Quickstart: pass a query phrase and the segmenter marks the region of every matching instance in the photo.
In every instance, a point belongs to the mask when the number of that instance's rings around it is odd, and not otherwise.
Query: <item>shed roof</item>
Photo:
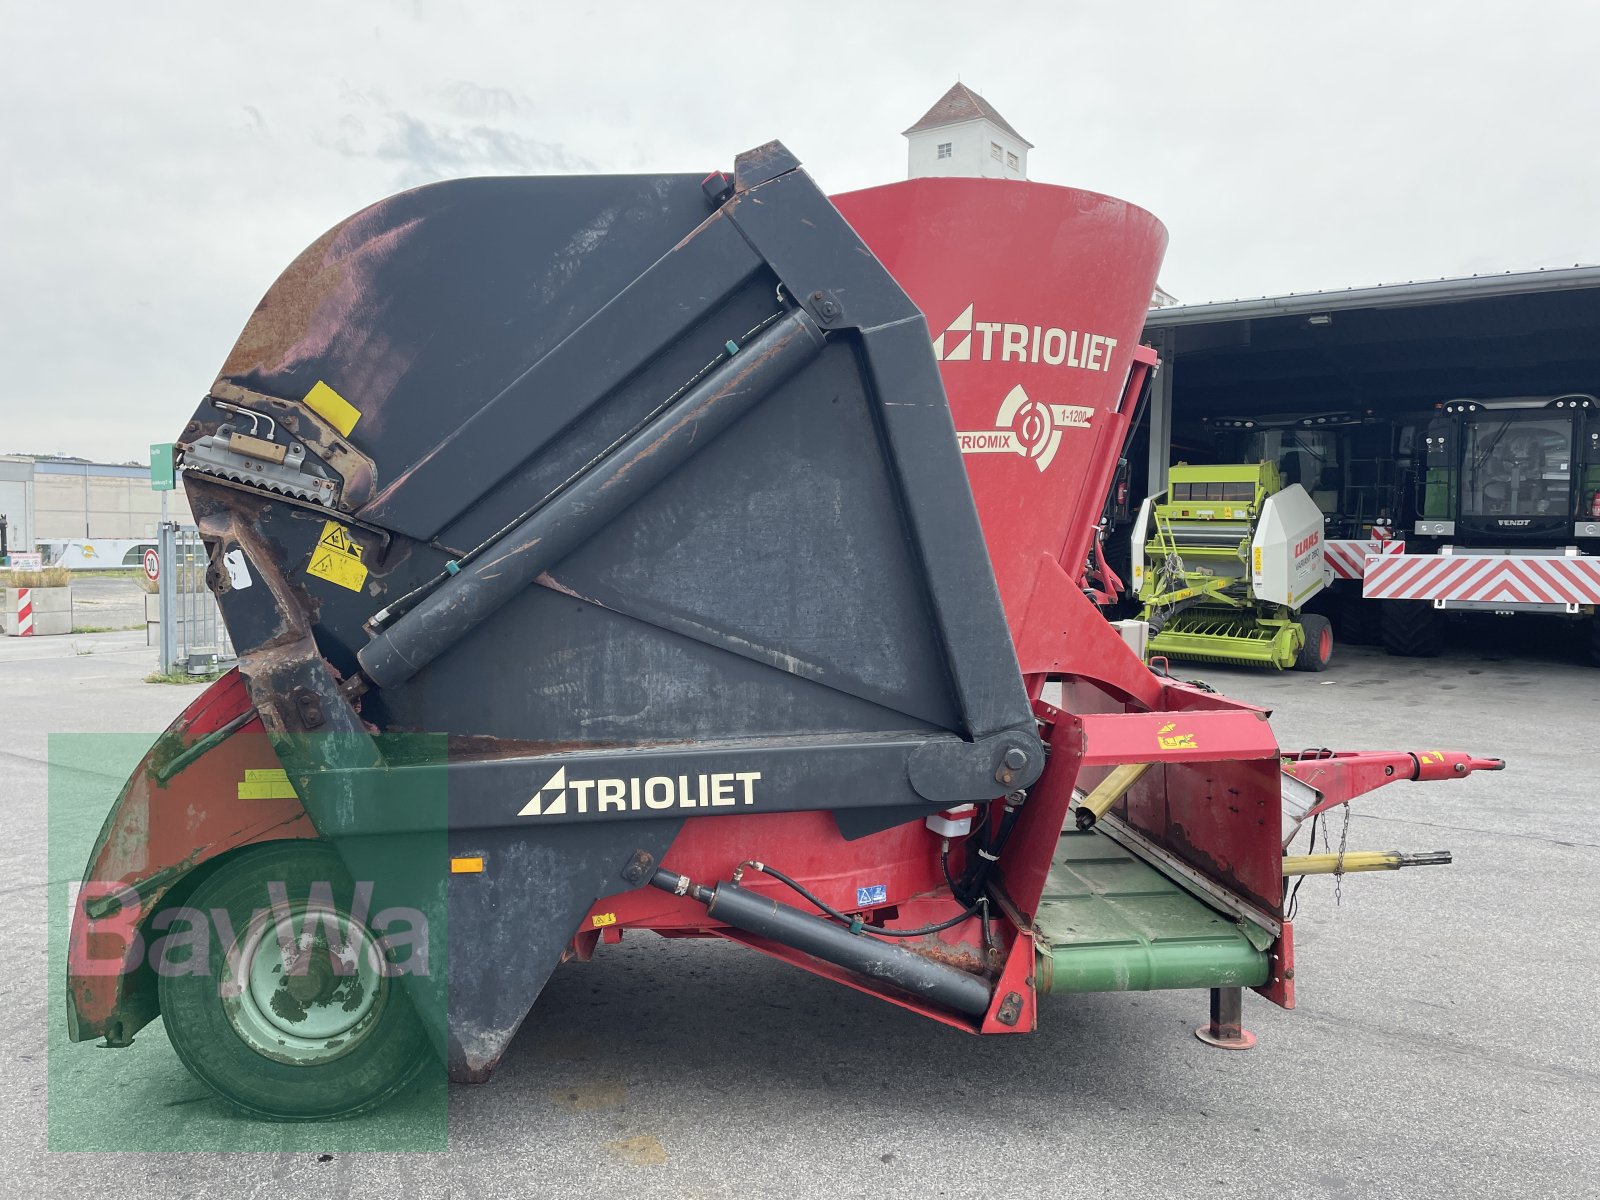
[[[1176,415],[1192,419],[1212,415],[1358,408],[1403,413],[1462,397],[1487,398],[1600,391],[1600,350],[1593,333],[1600,325],[1600,265],[1420,281],[1170,307],[1147,312],[1145,338],[1158,342],[1171,373]]]
[[[902,133],[907,136],[916,132],[986,118],[1028,148],[1033,148],[1033,144],[1021,136],[986,99],[962,83],[957,82],[914,124]]]
[[[1600,265],[1577,265],[1572,267],[1446,278],[1192,304],[1182,304],[1149,311],[1146,318],[1146,329],[1157,329],[1224,321],[1329,312],[1345,309],[1397,307],[1538,292],[1600,287]]]

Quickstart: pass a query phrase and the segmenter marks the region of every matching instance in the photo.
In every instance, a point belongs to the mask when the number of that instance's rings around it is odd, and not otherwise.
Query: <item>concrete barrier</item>
[[[0,631],[6,636],[25,636],[70,634],[72,630],[72,588],[64,587],[5,588],[0,599]]]

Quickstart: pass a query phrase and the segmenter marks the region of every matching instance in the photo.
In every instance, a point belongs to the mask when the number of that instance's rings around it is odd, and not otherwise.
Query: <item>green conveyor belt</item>
[[[1107,837],[1093,831],[1062,833],[1035,921],[1052,946],[1052,992],[1087,992],[1261,985],[1268,978],[1267,935],[1213,909]]]

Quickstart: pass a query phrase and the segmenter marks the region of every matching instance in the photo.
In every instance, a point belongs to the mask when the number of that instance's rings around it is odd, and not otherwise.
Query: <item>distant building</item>
[[[1027,178],[1027,154],[1033,145],[1021,136],[988,101],[959,81],[902,135],[908,139],[908,177]]]
[[[0,455],[0,514],[6,518],[9,552],[43,551],[47,562],[61,562],[74,567],[118,567],[139,565],[138,550],[153,541],[161,513],[161,494],[151,488],[148,466],[89,463],[85,461]],[[194,522],[182,488],[168,494],[170,519],[186,525]]]
[[[35,549],[33,499],[33,460],[19,456],[0,456],[0,521],[4,522],[5,530],[4,541],[7,552],[31,552]]]

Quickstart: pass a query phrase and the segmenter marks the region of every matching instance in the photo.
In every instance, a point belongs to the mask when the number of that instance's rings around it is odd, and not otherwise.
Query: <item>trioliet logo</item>
[[[992,361],[1057,365],[1095,371],[1109,371],[1113,352],[1119,340],[1103,335],[1034,324],[974,320],[975,304],[969,304],[932,343],[936,358],[943,362]]]
[[[746,806],[755,803],[755,785],[761,778],[761,772],[704,773],[691,775],[569,779],[565,767],[556,771],[519,812],[519,816],[543,817],[655,811]]]

